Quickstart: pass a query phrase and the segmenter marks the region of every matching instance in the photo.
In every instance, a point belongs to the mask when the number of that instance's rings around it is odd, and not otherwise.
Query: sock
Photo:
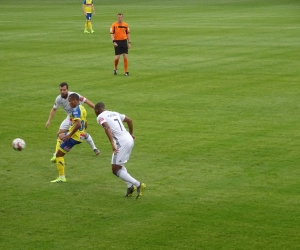
[[[95,145],[91,136],[87,133],[86,132],[85,138],[86,142],[94,149],[97,149]]]
[[[133,185],[138,186],[140,185],[140,182],[135,179],[128,174],[130,173],[123,171],[125,170],[120,169],[117,174],[118,177],[127,183],[128,182]]]
[[[119,59],[115,59],[114,64],[115,62],[115,70],[117,70],[118,69]]]
[[[125,73],[128,72],[128,59],[126,58],[124,58],[124,71]]]
[[[56,160],[56,165],[59,173],[59,177],[65,178],[65,174],[64,169],[65,166],[64,159],[63,157],[57,157]]]
[[[92,25],[91,21],[88,21],[88,26],[91,31],[92,31]]]
[[[86,20],[85,26],[85,30],[87,30],[88,26],[88,22]]]
[[[59,138],[57,138],[56,147],[56,151],[55,152],[57,152],[60,147],[60,145],[62,142],[63,141]],[[57,153],[55,153],[55,154],[56,154]]]
[[[134,184],[131,183],[126,181],[127,188],[129,188]],[[127,170],[125,166],[123,164],[121,170],[126,172],[127,174]]]
[[[118,66],[119,60],[119,59],[115,59],[114,62],[114,68],[116,71]]]

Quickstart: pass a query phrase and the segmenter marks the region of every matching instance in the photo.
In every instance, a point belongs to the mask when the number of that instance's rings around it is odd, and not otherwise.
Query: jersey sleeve
[[[85,103],[86,99],[85,97],[81,96],[79,96],[79,98],[80,104],[81,104]]]
[[[114,22],[110,28],[110,34],[115,34],[115,24]]]
[[[123,114],[119,114],[119,116],[122,122],[123,122],[126,116]]]
[[[85,103],[86,99],[83,95],[82,97],[79,93],[75,93],[79,96],[79,100],[80,104],[81,104]]]
[[[100,126],[101,125],[105,122],[106,122],[106,120],[104,116],[103,118],[100,114],[97,118],[97,122]]]
[[[75,107],[77,108],[72,109],[71,114],[73,118],[73,120],[76,120],[81,119],[81,112],[79,106]]]
[[[55,101],[54,106],[53,104],[53,108],[57,109],[58,108],[61,106],[60,97],[61,96],[58,96]]]

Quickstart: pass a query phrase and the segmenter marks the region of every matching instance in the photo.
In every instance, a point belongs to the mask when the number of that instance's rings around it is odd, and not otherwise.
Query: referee
[[[129,76],[128,67],[128,50],[131,46],[130,37],[130,30],[128,24],[125,22],[123,22],[123,14],[118,12],[117,17],[117,21],[113,23],[110,29],[111,38],[114,46],[115,51],[114,66],[114,75],[117,75],[117,72],[119,60],[121,54],[123,55],[124,63],[124,74],[125,76]]]

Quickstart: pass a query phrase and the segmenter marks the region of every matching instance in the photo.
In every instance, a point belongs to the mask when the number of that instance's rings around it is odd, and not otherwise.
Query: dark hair
[[[123,14],[122,13],[118,13],[117,16],[120,16],[118,15],[123,16]]]
[[[66,82],[62,82],[59,86],[62,87],[66,86],[67,90],[68,88],[68,84]]]
[[[95,109],[99,110],[100,109],[105,109],[105,104],[102,102],[100,102],[95,105]]]
[[[75,93],[73,93],[69,95],[69,99],[74,100],[74,99],[78,101],[79,101],[79,95]]]

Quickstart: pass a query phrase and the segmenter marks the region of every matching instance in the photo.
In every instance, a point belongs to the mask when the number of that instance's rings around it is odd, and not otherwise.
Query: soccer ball
[[[14,139],[12,143],[12,148],[13,146],[14,150],[20,151],[24,149],[26,145],[24,140],[20,139],[21,138],[18,138]]]

